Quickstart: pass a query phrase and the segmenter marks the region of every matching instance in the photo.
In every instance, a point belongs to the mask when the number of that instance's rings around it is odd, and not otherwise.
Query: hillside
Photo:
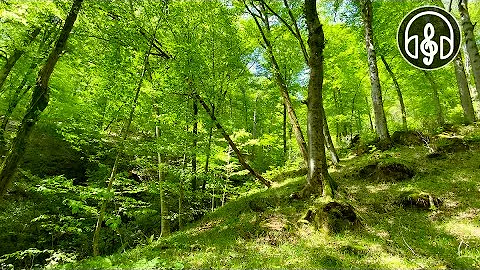
[[[443,145],[444,154],[427,158],[429,151],[425,146],[402,146],[383,152],[377,151],[357,157],[343,158],[341,167],[331,172],[339,187],[337,197],[352,204],[364,227],[356,230],[329,234],[310,225],[298,221],[307,208],[314,204],[313,200],[303,201],[289,199],[289,195],[300,188],[304,182],[304,177],[289,178],[277,183],[272,188],[248,193],[207,215],[200,221],[164,239],[154,235],[150,244],[110,256],[93,258],[73,264],[61,265],[63,269],[78,268],[82,269],[99,268],[273,268],[279,267],[298,268],[326,268],[439,269],[454,268],[471,269],[480,267],[480,181],[480,147],[478,134],[472,133],[464,137],[460,135],[454,138],[451,133],[440,135],[433,146],[437,149]],[[414,174],[413,178],[401,181],[388,181],[365,175],[365,168],[375,163],[384,164],[399,163],[411,168]],[[438,206],[421,208],[402,204],[401,198],[410,192],[424,192],[440,200]],[[466,149],[447,147],[460,138],[465,142]]]

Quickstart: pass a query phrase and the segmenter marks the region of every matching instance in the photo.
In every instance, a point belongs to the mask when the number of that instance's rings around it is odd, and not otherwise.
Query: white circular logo
[[[459,50],[461,41],[460,28],[458,23],[450,13],[438,7],[428,6],[424,6],[411,11],[403,20],[400,25],[397,34],[397,44],[400,51],[405,60],[414,66],[421,69],[428,70],[437,69],[443,67],[455,58]]]

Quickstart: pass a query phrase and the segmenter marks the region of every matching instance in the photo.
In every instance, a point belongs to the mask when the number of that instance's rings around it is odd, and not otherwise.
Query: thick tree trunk
[[[432,89],[433,99],[434,104],[436,113],[437,124],[440,126],[444,126],[445,122],[442,108],[438,92],[438,87],[435,81],[435,80],[430,73],[424,70],[423,72],[431,85]]]
[[[198,108],[197,103],[194,99],[193,104],[193,116],[194,120],[193,127],[193,144],[192,165],[192,170],[193,174],[192,181],[192,189],[194,192],[197,188],[197,158],[196,154],[197,148],[198,125],[198,118],[197,120],[198,114]]]
[[[323,82],[323,52],[325,44],[323,28],[318,18],[316,7],[316,0],[305,0],[305,15],[308,32],[308,42],[310,53],[309,63],[310,71],[307,105],[308,106],[307,119],[308,128],[307,129],[309,141],[308,150],[309,155],[307,184],[306,189],[312,192],[322,194],[328,197],[333,197],[333,189],[330,176],[327,169],[325,153],[325,140],[323,131],[324,123],[323,100],[322,96]]]
[[[465,122],[469,125],[475,121],[475,114],[471,97],[468,83],[460,51],[456,57],[454,61],[455,74],[457,80],[459,93],[460,97],[461,105],[463,109]]]
[[[374,42],[373,29],[372,25],[373,17],[372,3],[371,0],[360,0],[363,20],[365,31],[365,39],[368,58],[369,69],[371,85],[371,94],[375,120],[375,128],[377,135],[382,143],[386,145],[390,145],[390,138],[388,130],[386,118],[383,106],[382,94],[377,64]]]
[[[222,126],[218,121],[215,116],[200,95],[196,94],[194,94],[196,99],[197,99],[202,106],[215,124],[217,129],[221,132],[224,138],[236,154],[239,161],[242,166],[247,170],[262,183],[268,187],[270,187],[272,183],[267,179],[263,178],[261,175],[248,165],[239,149],[237,148],[235,144],[231,139]]]
[[[293,105],[289,96],[289,93],[287,85],[280,71],[280,68],[273,52],[273,47],[270,41],[267,36],[269,33],[269,25],[268,18],[264,21],[266,30],[263,29],[258,20],[256,15],[251,11],[249,7],[245,3],[245,6],[255,21],[266,47],[267,53],[273,68],[273,74],[275,78],[276,82],[280,89],[283,100],[288,112],[289,120],[293,128],[293,131],[302,156],[306,164],[308,164],[308,155],[307,146],[299,123]]]
[[[161,232],[160,237],[164,237],[169,235],[170,233],[169,226],[167,218],[168,213],[168,209],[165,200],[164,189],[163,184],[164,180],[163,173],[163,167],[162,163],[161,154],[159,150],[158,151],[159,146],[157,146],[158,174],[159,188],[160,202],[161,228]],[[158,142],[160,134],[158,125],[155,128],[155,133],[157,141],[158,144]]]
[[[0,71],[0,88],[1,90],[8,76],[16,63],[25,52],[24,48],[16,48],[13,52],[7,59],[4,65]],[[33,42],[40,32],[40,28],[35,27],[32,32],[23,42],[22,46],[24,47],[28,46],[31,42]]]
[[[408,128],[407,124],[406,111],[405,107],[402,93],[399,84],[395,75],[388,63],[386,61],[385,57],[381,54],[381,59],[387,71],[391,77],[393,81],[396,90],[397,96],[399,100],[402,117],[402,126],[403,130],[407,130]]]
[[[475,81],[476,89],[477,93],[480,93],[480,56],[476,42],[474,34],[474,25],[472,24],[468,10],[468,0],[460,0],[458,6],[459,11],[461,16],[461,23],[467,50],[469,56],[470,62],[471,68],[472,66],[473,76]]]
[[[4,160],[0,170],[0,198],[4,195],[20,160],[25,152],[27,141],[35,124],[38,120],[40,115],[48,105],[50,92],[48,85],[50,77],[59,58],[66,45],[67,40],[82,4],[83,0],[74,0],[70,11],[66,19],[57,41],[45,64],[39,72],[34,90],[33,89],[32,99],[25,115],[18,130],[9,152]]]

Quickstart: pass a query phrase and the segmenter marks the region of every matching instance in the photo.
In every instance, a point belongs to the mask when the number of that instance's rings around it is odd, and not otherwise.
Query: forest
[[[480,269],[480,87],[480,26],[480,0],[106,0],[0,0],[0,269],[189,269],[193,268],[420,269]],[[457,49],[441,68],[417,68],[405,57],[398,42],[402,21],[415,9],[427,6],[440,9],[459,23]],[[432,24],[425,25],[424,41],[406,37],[420,45],[420,51],[444,49],[426,36],[435,37]]]

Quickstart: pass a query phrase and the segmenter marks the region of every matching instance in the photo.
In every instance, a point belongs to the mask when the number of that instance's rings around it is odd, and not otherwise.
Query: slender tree
[[[299,44],[306,65],[308,65],[308,60],[309,58],[307,50],[296,19],[288,3],[288,0],[283,0],[284,7],[287,11],[290,23],[284,18],[276,12],[264,1],[266,0],[259,0],[270,12],[274,14],[297,40]],[[332,140],[325,112],[323,112],[324,116],[324,126],[323,128],[326,141],[326,147],[330,153],[332,162],[335,166],[339,164],[339,158],[336,150]]]
[[[33,128],[40,116],[47,106],[49,101],[50,90],[48,86],[51,75],[62,52],[65,49],[67,41],[81,7],[83,0],[74,0],[63,27],[52,51],[38,74],[35,86],[33,90],[32,98],[15,137],[10,150],[7,154],[0,169],[0,197],[4,195],[21,158],[25,152],[27,142]]]
[[[194,92],[194,96],[197,100],[202,106],[215,124],[218,131],[220,131],[225,139],[236,154],[239,161],[241,165],[263,184],[269,188],[272,184],[270,180],[264,178],[257,172],[248,164],[240,151],[222,126],[218,121],[216,117],[200,95]]]
[[[372,24],[373,18],[373,9],[371,0],[356,0],[360,1],[360,5],[365,33],[365,39],[368,61],[371,85],[371,93],[375,122],[375,128],[377,135],[382,143],[386,145],[390,145],[390,138],[388,130],[386,118],[383,105],[382,94],[377,63],[374,41],[374,36]]]
[[[0,90],[1,90],[7,78],[14,66],[20,58],[25,52],[25,47],[32,43],[39,34],[41,29],[38,27],[34,27],[32,31],[27,36],[25,40],[23,40],[20,48],[15,48],[11,55],[10,56],[6,58],[6,61],[4,65],[0,70]]]
[[[273,72],[276,82],[280,89],[284,104],[287,108],[288,116],[294,132],[296,140],[303,158],[307,165],[308,155],[307,146],[304,137],[303,133],[290,98],[288,88],[285,79],[281,73],[279,65],[273,52],[273,46],[268,37],[270,34],[270,23],[268,17],[261,10],[257,9],[258,14],[254,13],[248,5],[244,2],[246,8],[253,18],[261,35],[267,51],[268,56],[273,68]],[[265,30],[260,23],[257,17],[261,18],[265,26]]]
[[[457,82],[458,88],[461,104],[463,110],[465,123],[470,124],[475,121],[475,114],[474,110],[468,82],[466,70],[463,63],[461,50],[459,51],[455,58],[453,63],[454,65],[454,69]],[[441,0],[437,0],[436,3],[438,5],[445,8],[445,6]],[[450,13],[453,0],[450,0],[450,3],[448,7],[448,10]]]
[[[380,55],[381,59],[394,84],[399,102],[402,116],[402,126],[403,130],[407,130],[408,129],[407,122],[406,111],[403,98],[402,92],[399,84],[394,72],[393,71],[383,55]]]
[[[327,167],[325,153],[325,139],[323,131],[324,124],[322,91],[323,89],[323,52],[325,45],[325,40],[322,25],[319,20],[316,8],[316,0],[305,0],[304,10],[308,32],[308,42],[310,54],[309,63],[310,71],[310,75],[308,87],[308,97],[307,102],[308,110],[307,115],[308,149],[309,155],[307,184],[304,190],[307,194],[311,192],[321,194],[328,197],[333,197],[333,193],[332,180],[328,172]]]

